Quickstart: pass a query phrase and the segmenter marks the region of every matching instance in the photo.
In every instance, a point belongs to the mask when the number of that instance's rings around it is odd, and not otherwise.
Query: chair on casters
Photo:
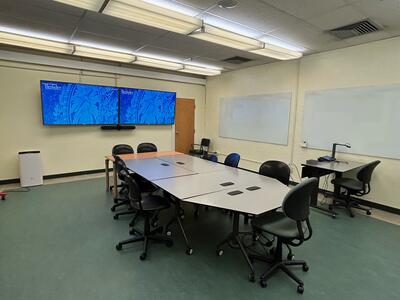
[[[265,176],[276,179],[285,185],[289,186],[290,176],[290,168],[286,163],[279,161],[274,160],[270,160],[263,163],[262,164],[259,169],[259,174]],[[249,215],[246,215],[244,221],[245,224],[247,224],[249,219]]]
[[[152,229],[151,228],[150,220],[154,213],[161,210],[168,209],[170,206],[169,202],[161,196],[151,195],[146,195],[141,193],[139,186],[131,176],[126,179],[129,191],[128,196],[131,206],[138,211],[144,216],[144,225],[143,232],[135,228],[132,228],[136,236],[133,238],[119,242],[116,246],[117,251],[122,250],[123,245],[143,241],[143,251],[140,256],[140,260],[144,260],[147,258],[148,246],[149,240],[165,243],[170,248],[173,244],[173,240],[166,236],[160,234],[164,231],[162,225]]]
[[[250,254],[249,257],[251,261],[257,260],[272,263],[272,266],[260,276],[260,284],[263,288],[267,286],[267,279],[279,268],[298,284],[297,291],[302,294],[304,291],[304,283],[293,273],[289,270],[288,266],[302,266],[303,271],[308,271],[308,266],[305,261],[295,260],[291,260],[292,257],[286,260],[283,259],[282,249],[283,245],[299,246],[305,241],[309,240],[312,235],[312,228],[309,219],[311,194],[318,188],[317,178],[310,178],[299,184],[289,191],[285,197],[282,204],[282,212],[278,211],[271,211],[258,216],[252,221],[252,225],[255,230],[273,235],[277,238],[277,243],[272,257]]]
[[[336,178],[331,181],[334,185],[336,190],[337,188],[340,192],[340,188],[342,188],[345,190],[345,198],[334,198],[333,203],[329,205],[329,209],[333,209],[336,207],[342,207],[346,208],[350,216],[355,217],[351,209],[352,208],[360,209],[365,211],[367,215],[371,215],[371,208],[363,207],[359,205],[358,201],[351,199],[351,195],[361,196],[366,195],[371,191],[370,183],[372,174],[375,168],[380,162],[378,159],[360,168],[355,178],[347,178],[343,177],[339,178]]]
[[[137,153],[157,152],[158,150],[156,145],[152,143],[146,142],[147,143],[142,143],[137,146]]]
[[[192,149],[188,151],[190,155],[202,157],[206,156],[209,150],[210,140],[211,139],[203,138],[202,138],[200,144],[192,144]]]
[[[214,162],[218,162],[218,158],[216,154],[209,154],[205,157],[204,158],[204,159]]]
[[[230,153],[225,159],[224,164],[231,167],[237,168],[239,164],[240,159],[240,155],[237,153]]]

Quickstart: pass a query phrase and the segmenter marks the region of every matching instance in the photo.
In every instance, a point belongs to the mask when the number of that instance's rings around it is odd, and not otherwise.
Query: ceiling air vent
[[[247,58],[239,56],[233,56],[235,57],[231,57],[223,60],[225,62],[227,62],[233,64],[240,64],[248,62],[252,60],[252,59]]]
[[[359,36],[378,31],[382,29],[382,27],[378,25],[369,19],[367,19],[351,24],[333,29],[329,30],[328,32],[340,39],[345,39],[353,37]]]

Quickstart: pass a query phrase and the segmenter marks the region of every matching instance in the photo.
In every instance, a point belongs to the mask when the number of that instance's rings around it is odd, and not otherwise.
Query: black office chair
[[[230,153],[225,159],[224,164],[228,166],[236,168],[237,167],[238,167],[240,159],[240,155],[237,153]]]
[[[301,266],[305,272],[309,269],[306,261],[294,260],[283,260],[282,248],[284,244],[294,246],[299,246],[305,241],[309,240],[312,235],[312,228],[309,220],[311,195],[318,187],[318,180],[315,178],[310,178],[299,184],[289,191],[285,197],[282,204],[282,212],[278,211],[271,211],[258,216],[252,221],[252,225],[255,230],[269,234],[277,237],[277,242],[273,257],[270,257],[253,254],[248,255],[251,261],[258,260],[273,264],[273,265],[260,276],[260,284],[263,288],[267,286],[267,279],[279,268],[298,284],[297,290],[299,294],[304,292],[304,283],[293,273],[288,268],[288,266]]]
[[[290,168],[286,163],[279,161],[273,160],[272,160],[264,162],[260,167],[259,170],[259,174],[279,180],[282,184],[289,185],[290,177]]]
[[[192,147],[190,151],[189,149],[189,154],[193,155],[194,156],[198,156],[202,157],[206,156],[209,150],[210,143],[210,139],[204,138],[202,138],[200,144],[192,144]]]
[[[155,152],[157,152],[157,147],[156,145],[152,143],[146,142],[147,143],[142,143],[137,146],[137,153]]]
[[[163,228],[161,225],[151,230],[150,221],[155,212],[169,208],[170,206],[169,202],[164,197],[153,195],[145,195],[141,193],[139,186],[132,177],[129,177],[125,180],[128,184],[128,189],[129,191],[128,196],[131,206],[138,211],[144,216],[144,225],[143,232],[136,229],[137,228],[132,228],[136,236],[133,238],[122,241],[116,245],[116,249],[120,251],[124,245],[140,241],[144,241],[144,248],[142,253],[140,256],[140,260],[145,260],[147,256],[148,246],[149,239],[151,240],[165,243],[170,248],[173,244],[173,240],[166,236],[159,234],[163,232]]]
[[[112,155],[132,154],[134,153],[134,150],[130,145],[126,144],[116,144],[112,149]]]
[[[369,215],[371,214],[371,208],[368,208],[360,206],[358,201],[351,198],[352,195],[361,196],[366,195],[370,192],[371,188],[370,184],[371,178],[373,172],[376,167],[380,162],[378,159],[360,168],[355,178],[347,178],[343,177],[339,178],[336,178],[331,181],[334,186],[338,188],[343,188],[345,191],[345,198],[335,198],[332,204],[328,207],[332,210],[336,207],[342,207],[346,208],[350,216],[355,217],[351,209],[352,208],[360,209],[364,211]]]

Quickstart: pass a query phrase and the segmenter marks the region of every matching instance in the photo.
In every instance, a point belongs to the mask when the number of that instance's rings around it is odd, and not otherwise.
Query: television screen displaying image
[[[174,124],[175,111],[176,93],[174,92],[169,92],[149,90],[126,88],[120,88],[120,124],[149,125],[157,125]]]
[[[46,81],[41,81],[41,93],[42,103],[43,125],[107,125],[118,124],[118,88],[114,87],[92,85]]]

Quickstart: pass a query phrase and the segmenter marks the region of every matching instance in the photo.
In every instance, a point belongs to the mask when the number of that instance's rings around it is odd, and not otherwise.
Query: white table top
[[[320,162],[316,160],[311,161],[313,162],[307,162],[301,165],[306,166],[313,167],[328,170],[335,172],[343,173],[360,167],[365,165],[366,163],[350,161],[341,161],[339,160],[331,162]]]
[[[130,170],[151,181],[168,178],[191,175],[196,173],[192,171],[185,169],[163,161],[156,158],[142,158],[144,159],[139,159],[125,160],[126,165]]]
[[[238,188],[234,188],[213,193],[207,194],[185,199],[184,201],[204,205],[237,211],[257,215],[280,207],[285,196],[290,189],[278,181],[274,180],[266,181],[264,184],[260,185],[260,189],[250,191],[245,188],[249,187],[245,185]],[[236,195],[230,195],[227,193],[238,190],[244,193]]]
[[[203,173],[176,178],[172,178],[154,181],[154,183],[171,194],[180,199],[183,200],[205,194],[226,190],[231,190],[237,188],[253,186],[258,186],[263,188],[284,190],[287,193],[288,188],[276,180],[254,173],[238,169],[232,168],[228,170],[210,173]]]
[[[158,159],[168,162],[175,165],[189,170],[198,173],[204,173],[209,172],[222,171],[231,169],[231,167],[225,165],[210,161],[197,157],[192,156],[184,154],[169,156],[158,157]]]

